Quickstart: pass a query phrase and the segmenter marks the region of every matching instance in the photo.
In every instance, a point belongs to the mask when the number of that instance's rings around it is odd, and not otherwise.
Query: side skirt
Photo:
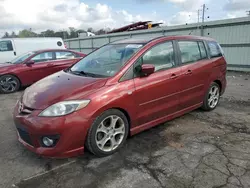
[[[179,117],[185,114],[198,108],[202,106],[202,103],[201,103],[194,105],[190,107],[186,108],[182,110],[166,116],[160,118],[144,124],[133,128],[131,129],[130,130],[131,136],[148,129],[156,126],[162,123],[173,119],[177,117]]]

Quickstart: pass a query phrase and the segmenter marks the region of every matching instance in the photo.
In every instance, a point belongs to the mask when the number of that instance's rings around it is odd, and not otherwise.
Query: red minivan
[[[182,115],[200,107],[208,111],[213,110],[218,104],[220,97],[225,92],[226,82],[226,62],[220,45],[214,39],[192,36],[165,36],[151,39],[128,39],[114,42],[106,45],[93,52],[69,68],[54,74],[43,79],[26,89],[20,100],[16,104],[14,111],[14,121],[17,128],[19,141],[29,149],[39,155],[51,157],[70,157],[83,153],[85,147],[94,154],[100,157],[112,154],[122,147],[127,137]]]

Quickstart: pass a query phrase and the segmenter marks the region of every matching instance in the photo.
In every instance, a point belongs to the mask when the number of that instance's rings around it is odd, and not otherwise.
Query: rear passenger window
[[[56,59],[59,59],[57,60],[62,59],[74,59],[75,58],[75,54],[71,52],[63,51],[58,51],[60,52],[56,52]]]
[[[154,47],[145,53],[144,56],[138,61],[142,61],[143,64],[153,64],[155,67],[155,73],[156,71],[165,70],[171,68],[175,66],[174,57],[174,53],[173,46],[172,42],[165,42]]]
[[[53,57],[53,53],[51,52],[43,52],[45,53],[41,53],[32,58],[31,60],[37,63],[42,62],[49,61],[55,59]]]
[[[7,41],[0,41],[0,52],[7,51],[13,51],[13,46],[11,41],[9,40],[5,40]]]
[[[206,54],[204,47],[204,45],[203,45],[203,49],[200,49],[200,46],[202,47],[202,45],[199,45],[198,46],[198,42],[194,41],[179,41],[178,43],[180,48],[181,54],[181,56],[182,64],[191,63],[197,61],[198,61],[205,58],[205,54]]]
[[[210,54],[210,55],[212,58],[215,57],[219,57],[223,55],[223,53],[219,45],[215,42],[207,42],[209,48]]]

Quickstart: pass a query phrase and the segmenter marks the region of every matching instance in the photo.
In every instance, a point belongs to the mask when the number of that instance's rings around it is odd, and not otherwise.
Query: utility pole
[[[246,11],[248,16],[250,16],[250,10],[248,11]]]
[[[198,24],[200,20],[200,10],[198,10]]]
[[[66,39],[66,33],[65,32],[67,31],[63,30],[63,39]]]
[[[200,24],[199,25],[200,21],[200,11],[203,11],[200,9],[198,9],[197,14],[198,12],[197,16],[198,16],[197,29],[198,30],[199,30]]]
[[[205,19],[205,14],[206,6],[207,5],[203,4],[202,15],[202,23],[204,23]]]
[[[207,5],[203,4],[202,13],[202,19],[201,32],[201,36],[204,36],[204,28],[205,16],[206,6]]]

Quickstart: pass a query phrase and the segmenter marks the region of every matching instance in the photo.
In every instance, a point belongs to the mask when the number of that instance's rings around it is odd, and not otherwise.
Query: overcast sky
[[[114,28],[137,21],[146,20],[159,21],[169,25],[183,24],[188,23],[197,22],[197,10],[202,8],[202,4],[206,3],[208,9],[205,14],[211,18],[205,20],[211,20],[222,19],[246,16],[246,11],[250,9],[250,0],[107,0],[105,1],[95,0],[15,0],[0,0],[0,36],[2,36],[5,31],[9,32],[32,28],[33,31],[39,32],[43,30],[50,29],[58,30],[65,29],[72,27],[84,29],[91,27],[98,29],[107,27]]]

